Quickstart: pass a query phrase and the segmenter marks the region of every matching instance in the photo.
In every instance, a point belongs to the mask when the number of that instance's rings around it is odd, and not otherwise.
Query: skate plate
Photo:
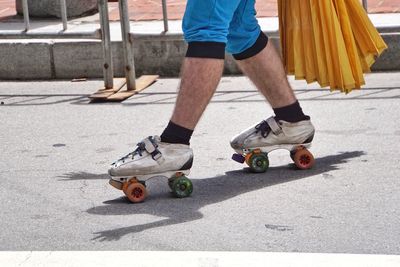
[[[119,190],[122,190],[123,188],[123,183],[118,181],[116,181],[112,179],[110,179],[109,182],[110,185]]]
[[[251,171],[258,173],[262,173],[267,171],[269,167],[269,163],[268,154],[274,150],[283,149],[290,151],[290,156],[293,161],[298,168],[303,170],[312,168],[315,162],[314,156],[312,154],[307,148],[311,147],[311,143],[307,143],[305,144],[296,144],[298,145],[291,144],[279,145],[261,148],[253,148],[240,150],[236,150],[237,154],[232,155],[232,159],[240,163],[245,163],[249,166]]]
[[[131,202],[136,203],[143,202],[146,198],[148,194],[146,187],[146,183],[147,181],[156,177],[161,177],[168,178],[168,185],[172,191],[175,197],[180,198],[185,198],[190,196],[193,191],[193,185],[190,179],[188,179],[186,175],[189,175],[190,170],[184,170],[182,171],[173,171],[161,173],[145,175],[137,175],[134,177],[111,177],[109,184],[115,188],[123,191],[128,198]]]

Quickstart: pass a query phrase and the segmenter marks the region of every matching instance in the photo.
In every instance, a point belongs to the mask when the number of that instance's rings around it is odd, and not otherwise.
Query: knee
[[[253,57],[259,53],[267,46],[268,42],[268,38],[261,30],[257,30],[257,32],[250,33],[245,37],[240,35],[230,34],[228,37],[227,51],[233,55],[236,60],[242,60]]]
[[[225,43],[217,42],[203,42],[196,41],[192,42],[188,42],[188,48],[186,53],[186,57],[203,58],[224,59],[225,57],[225,49],[226,45]]]

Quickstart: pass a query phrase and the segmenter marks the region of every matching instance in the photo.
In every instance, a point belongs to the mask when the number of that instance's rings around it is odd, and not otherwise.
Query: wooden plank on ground
[[[159,77],[158,75],[144,75],[142,76],[136,80],[136,90],[123,90],[111,95],[107,98],[108,101],[112,101],[121,102],[134,95],[142,91],[148,87],[156,81]],[[126,85],[123,87],[126,88]]]
[[[110,89],[106,89],[104,88],[99,90],[95,93],[89,96],[90,99],[95,101],[106,100],[107,100],[108,97],[116,93],[123,88],[123,87],[126,83],[126,79],[124,78],[115,78],[114,81],[114,87]]]

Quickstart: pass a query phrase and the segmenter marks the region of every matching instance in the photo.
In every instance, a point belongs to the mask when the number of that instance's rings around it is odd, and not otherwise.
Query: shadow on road
[[[314,176],[330,171],[339,169],[339,165],[347,163],[349,159],[360,157],[366,154],[362,151],[352,151],[324,157],[316,159],[316,164],[313,169],[305,171],[297,170],[294,166],[271,167],[266,174],[254,174],[244,170],[234,171],[228,172],[224,175],[210,178],[198,179],[193,179],[195,191],[192,197],[184,199],[166,198],[164,194],[150,195],[146,202],[139,204],[135,204],[129,203],[126,197],[105,201],[104,205],[91,208],[87,212],[91,214],[107,216],[124,215],[134,215],[147,214],[159,217],[164,217],[165,219],[145,224],[135,225],[103,231],[95,233],[94,240],[106,241],[117,240],[126,235],[143,231],[154,228],[183,223],[200,219],[204,216],[199,210],[208,205],[218,203],[242,194],[279,184],[289,182]],[[74,174],[70,173],[63,176],[64,180],[68,180],[68,177],[73,180],[84,179],[105,179],[105,175],[100,175],[84,173]]]

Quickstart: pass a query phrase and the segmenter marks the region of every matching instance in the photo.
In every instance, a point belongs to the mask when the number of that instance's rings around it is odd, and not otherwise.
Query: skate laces
[[[266,138],[271,131],[271,129],[267,121],[265,120],[262,121],[262,122],[255,126],[256,132],[257,133],[259,133],[260,132],[262,137],[265,138]]]
[[[152,154],[146,148],[146,141],[150,141],[151,145],[153,146],[155,151],[158,151],[157,147],[158,147],[157,141],[153,137],[149,136],[149,137],[145,139],[137,144],[137,148],[132,152],[129,153],[118,160],[119,161],[123,161],[123,162],[127,159],[131,158],[133,160],[136,155],[138,155],[141,157],[143,156],[143,152],[149,152],[147,153]]]
[[[138,155],[141,157],[142,156],[142,152],[145,151],[144,146],[143,147],[142,143],[138,143],[137,146],[137,148],[132,152],[131,152],[117,160],[117,161],[112,164],[114,164],[120,161],[124,162],[125,160],[130,159],[128,158],[134,159],[135,156]]]

